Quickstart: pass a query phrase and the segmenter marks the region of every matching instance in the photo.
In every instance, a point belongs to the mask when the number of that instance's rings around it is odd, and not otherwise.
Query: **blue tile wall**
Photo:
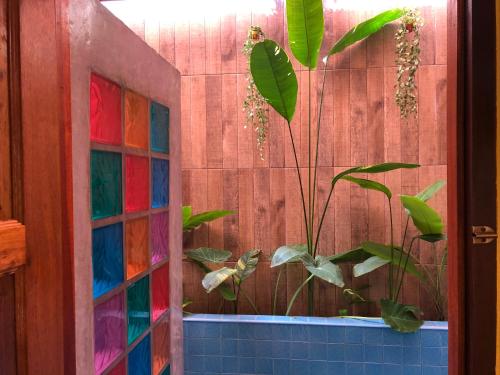
[[[281,317],[210,315],[199,314],[184,319],[185,375],[217,374],[240,375],[258,374],[263,375],[327,375],[444,375],[448,373],[448,337],[447,324],[439,322],[428,322],[416,334],[400,334],[391,330],[378,319],[299,318]]]

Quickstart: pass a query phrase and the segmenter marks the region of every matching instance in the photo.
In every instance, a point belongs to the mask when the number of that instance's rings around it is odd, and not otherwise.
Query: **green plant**
[[[308,314],[312,316],[313,310],[314,276],[340,287],[344,286],[340,268],[326,257],[317,254],[320,235],[324,218],[329,205],[334,186],[337,180],[333,177],[328,199],[322,209],[321,215],[316,215],[318,149],[319,145],[323,102],[328,61],[334,55],[377,32],[385,25],[401,17],[405,12],[400,9],[389,10],[355,26],[334,44],[323,60],[323,71],[319,94],[319,111],[314,145],[312,136],[311,85],[311,72],[316,68],[323,39],[324,29],[323,7],[322,0],[286,0],[286,7],[289,45],[293,54],[300,63],[308,69],[308,140],[307,185],[303,182],[300,172],[295,142],[291,126],[296,107],[298,87],[297,79],[289,58],[284,50],[274,41],[267,39],[254,45],[250,57],[250,68],[253,80],[260,94],[286,121],[292,147],[300,192],[306,238],[306,244],[281,247],[275,252],[272,263],[273,268],[292,261],[302,261],[308,272],[307,280],[297,289],[290,302],[286,312],[289,313],[300,291],[308,285]],[[316,218],[319,218],[318,228],[315,228]]]
[[[235,211],[221,210],[216,210],[204,212],[194,215],[192,213],[192,206],[182,206],[183,224],[183,232],[188,232],[198,228],[203,224],[217,219],[226,216],[235,214]]]
[[[186,251],[186,256],[201,267],[206,273],[202,281],[202,284],[208,294],[217,288],[223,298],[220,309],[222,309],[224,300],[232,302],[234,309],[234,313],[238,314],[238,306],[240,295],[244,296],[257,314],[259,313],[254,303],[245,292],[242,285],[246,279],[252,275],[256,268],[259,260],[260,250],[253,249],[246,252],[240,257],[234,268],[230,268],[225,266],[213,271],[207,264],[218,264],[223,263],[229,259],[233,254],[229,251],[210,248],[200,248],[194,250]]]
[[[441,321],[446,320],[447,314],[447,305],[446,307],[447,299],[443,292],[443,280],[446,274],[447,264],[448,250],[446,246],[441,257],[438,265],[434,276],[433,271],[430,266],[421,266],[425,277],[423,285],[433,300],[434,308],[436,316],[436,320]]]
[[[364,188],[382,192],[386,197],[388,202],[390,222],[390,245],[366,241],[357,248],[336,256],[332,258],[332,262],[358,261],[353,270],[354,277],[359,277],[388,264],[388,296],[380,301],[383,320],[395,330],[401,332],[415,332],[422,324],[419,310],[416,306],[406,305],[399,303],[402,286],[407,272],[425,282],[425,278],[412,255],[412,251],[415,243],[420,240],[434,244],[445,239],[442,220],[438,213],[426,203],[435,194],[444,186],[444,181],[439,181],[428,187],[423,191],[415,196],[401,195],[400,199],[407,215],[406,223],[402,239],[402,244],[398,247],[394,242],[394,232],[392,202],[392,193],[388,187],[378,182],[350,177],[345,179]],[[407,241],[410,218],[419,233],[409,238],[409,245]]]

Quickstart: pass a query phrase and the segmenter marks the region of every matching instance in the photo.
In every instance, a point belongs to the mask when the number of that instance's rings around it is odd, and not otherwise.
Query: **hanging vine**
[[[416,75],[420,62],[420,31],[423,26],[423,20],[418,9],[407,9],[404,16],[401,19],[400,25],[395,35],[396,47],[396,63],[397,67],[396,82],[395,86],[396,90],[395,99],[400,111],[401,118],[407,119],[412,113],[416,119],[418,115],[418,103],[417,94]]]
[[[257,89],[248,67],[247,78],[246,97],[243,104],[243,109],[246,114],[246,118],[245,129],[249,126],[253,127],[255,129],[257,136],[257,147],[261,159],[264,160],[264,145],[267,137],[268,129],[268,108],[267,103]],[[250,26],[247,37],[242,51],[249,61],[253,46],[257,43],[263,40],[265,36],[260,27],[256,26]]]

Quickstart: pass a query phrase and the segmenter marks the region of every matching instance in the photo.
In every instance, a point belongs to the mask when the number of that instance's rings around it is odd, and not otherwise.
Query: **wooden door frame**
[[[491,217],[489,210],[483,206],[482,224],[473,222],[476,209],[472,204],[472,194],[479,195],[472,179],[473,157],[478,157],[477,152],[472,153],[473,138],[484,140],[483,161],[488,163],[486,167],[487,186],[481,193],[490,196],[496,173],[490,167],[496,160],[491,142],[497,137],[491,139],[492,127],[496,127],[495,88],[496,78],[494,74],[496,68],[495,47],[496,28],[494,3],[469,0],[448,0],[448,168],[448,216],[449,254],[448,260],[449,280],[449,373],[455,375],[463,375],[471,373],[469,359],[473,350],[481,350],[481,364],[494,362],[494,348],[489,347],[487,342],[477,337],[479,317],[483,326],[491,332],[495,332],[496,306],[496,295],[491,298],[496,289],[496,258],[486,262],[475,255],[472,260],[470,254],[474,251],[481,251],[480,247],[472,248],[471,225],[487,225],[496,226],[496,218]],[[471,306],[467,291],[472,286],[471,277],[478,272],[478,262],[483,265],[481,272],[490,276],[494,272],[495,277],[490,288],[483,288],[477,297],[492,302],[486,306]],[[493,160],[486,160],[491,158],[493,150]],[[490,248],[489,255],[494,254]]]

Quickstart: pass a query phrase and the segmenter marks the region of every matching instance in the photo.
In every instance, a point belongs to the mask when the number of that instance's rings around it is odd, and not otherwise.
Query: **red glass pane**
[[[152,263],[155,264],[165,259],[168,255],[168,243],[169,239],[168,234],[168,212],[163,212],[161,213],[153,214],[152,217],[151,229],[152,237]]]
[[[154,271],[152,276],[153,292],[152,299],[153,307],[152,311],[153,321],[157,320],[169,307],[169,266],[168,262],[163,266]]]
[[[125,361],[123,360],[112,370],[107,374],[109,375],[126,375],[126,372]]]
[[[92,74],[90,88],[90,116],[91,140],[96,142],[115,145],[121,145],[122,138],[121,115],[122,111],[121,89],[118,85],[95,74]]]
[[[132,212],[146,210],[149,208],[150,179],[149,176],[149,162],[148,158],[136,156],[128,155],[126,157],[126,183],[125,187],[126,195],[126,212]]]

